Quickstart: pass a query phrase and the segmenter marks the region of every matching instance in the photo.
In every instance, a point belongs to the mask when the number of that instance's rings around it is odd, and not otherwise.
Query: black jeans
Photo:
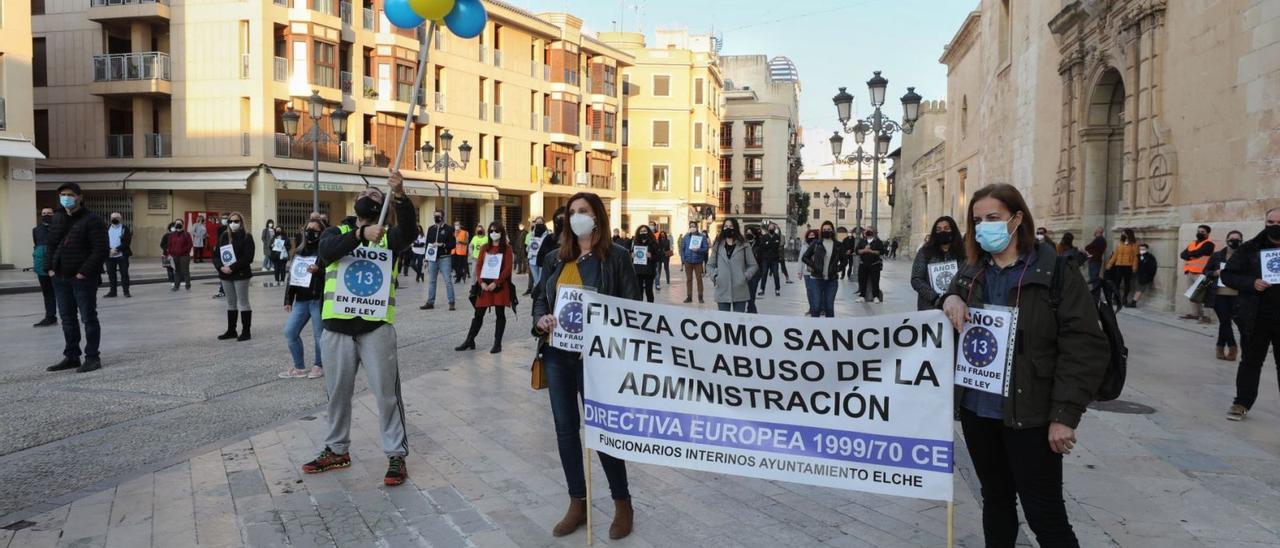
[[[124,293],[129,293],[130,282],[129,269],[129,256],[122,256],[114,258],[108,258],[106,261],[106,268],[109,280],[109,293],[116,294],[118,282],[122,285]]]
[[[1115,266],[1110,269],[1109,275],[1119,294],[1121,304],[1125,304],[1129,302],[1133,289],[1133,268],[1129,266]]]
[[[97,277],[85,279],[58,275],[52,279],[64,337],[64,356],[78,359],[81,355],[80,343],[81,339],[80,323],[83,323],[85,343],[83,353],[86,357],[93,358],[99,356],[100,326],[96,306],[97,293],[99,282]]]
[[[760,267],[762,274],[762,278],[758,288],[761,293],[767,289],[769,277],[772,275],[775,287],[775,292],[780,291],[781,281],[779,270],[779,261],[775,259],[765,259]]]
[[[1247,333],[1242,331],[1242,358],[1238,368],[1236,381],[1237,393],[1234,403],[1249,408],[1255,403],[1258,395],[1261,371],[1268,349],[1272,349],[1274,361],[1280,371],[1280,316],[1260,316],[1255,320],[1252,330]]]
[[[664,252],[659,252],[663,255],[657,258],[657,263],[655,269],[655,276],[656,280],[662,280],[662,274],[665,273],[666,284],[670,285],[670,257],[666,257]]]
[[[571,353],[548,347],[542,352],[561,463],[565,473],[569,496],[579,498],[586,497],[586,487],[582,446],[579,433],[581,422],[581,404],[578,397],[583,393],[583,362],[579,354]],[[630,498],[625,462],[602,452],[597,452],[610,487],[611,495],[614,500],[624,500]]]
[[[1237,343],[1234,333],[1232,324],[1237,296],[1233,295],[1215,295],[1213,307],[1219,322],[1218,335],[1216,346],[1221,347],[1225,346],[1232,347],[1236,347]]]
[[[272,258],[271,260],[273,267],[274,281],[278,283],[285,281],[287,273],[286,264],[288,260],[276,258]]]
[[[648,302],[654,302],[654,290],[655,274],[641,275],[638,274],[637,277],[640,287],[643,299]]]
[[[883,294],[880,288],[880,277],[883,266],[882,264],[870,265],[859,265],[858,271],[859,295],[869,301],[875,298],[883,298]]]
[[[45,314],[44,319],[57,319],[57,308],[53,282],[52,277],[41,275],[37,276],[41,289],[44,302]]]
[[[989,548],[1012,548],[1016,543],[1019,525],[1016,505],[1020,497],[1024,514],[1041,548],[1080,546],[1068,520],[1062,493],[1063,472],[1062,455],[1053,452],[1048,443],[1048,426],[1018,430],[1007,427],[999,420],[979,417],[971,411],[961,408],[960,413],[963,435],[981,485],[985,546]]]

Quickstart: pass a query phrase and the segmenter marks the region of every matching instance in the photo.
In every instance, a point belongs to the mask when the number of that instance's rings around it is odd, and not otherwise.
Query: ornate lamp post
[[[424,143],[421,148],[423,161],[426,168],[436,172],[444,172],[444,210],[447,215],[452,215],[449,187],[449,171],[456,169],[465,169],[469,162],[472,147],[466,140],[458,147],[459,157],[456,162],[451,155],[453,136],[446,128],[440,135],[441,153],[438,158],[433,158],[435,149],[430,142]]]
[[[347,123],[350,112],[345,111],[339,104],[339,108],[329,114],[333,132],[339,137],[335,139],[326,134],[320,132],[319,122],[323,116],[324,99],[314,89],[312,94],[308,99],[308,115],[312,122],[309,134],[298,142],[311,142],[313,151],[312,157],[313,163],[313,212],[320,212],[319,203],[319,165],[318,150],[320,145],[336,141],[340,147],[339,154],[341,162],[341,147],[347,128]],[[282,117],[285,132],[291,144],[298,133],[298,126],[301,116],[290,104]]]
[[[874,137],[874,149],[868,156],[860,145],[855,153],[840,159],[843,140],[837,131],[830,140],[837,163],[858,164],[859,205],[857,217],[861,227],[861,166],[869,161],[873,166],[871,228],[877,232],[878,214],[879,165],[888,154],[892,135],[900,131],[905,134],[910,134],[919,116],[919,106],[923,98],[914,92],[914,87],[908,87],[907,93],[900,98],[903,108],[902,123],[887,118],[880,110],[884,103],[888,80],[881,76],[881,71],[874,71],[873,76],[867,83],[873,110],[872,114],[863,120],[857,120],[853,126],[848,125],[852,117],[853,96],[847,92],[845,87],[839,88],[839,92],[833,99],[841,125],[846,133],[854,134],[857,141],[861,144],[869,134]]]
[[[834,187],[830,193],[824,193],[822,196],[825,207],[829,209],[837,209],[837,221],[839,218],[839,212],[848,206],[852,197],[848,192],[841,192],[838,187]]]

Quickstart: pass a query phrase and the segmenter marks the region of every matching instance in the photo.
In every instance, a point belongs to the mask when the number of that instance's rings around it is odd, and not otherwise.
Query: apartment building
[[[720,64],[725,83],[726,106],[719,134],[721,139],[719,208],[724,214],[739,218],[746,226],[774,221],[789,235],[795,235],[792,221],[787,214],[790,196],[796,191],[801,169],[800,157],[801,131],[798,121],[799,77],[794,65],[784,58],[769,59],[763,55],[720,56]]]
[[[512,225],[560,205],[573,193],[585,189],[600,193],[617,215],[620,210],[616,180],[621,176],[618,72],[633,63],[630,55],[581,34],[582,20],[563,13],[532,14],[502,2],[485,2],[490,21],[480,37],[464,41],[443,30],[430,40],[429,62],[418,92],[419,113],[407,120],[419,50],[427,32],[393,28],[382,13],[382,0],[263,0],[195,4],[182,0],[37,0],[31,45],[39,54],[34,65],[36,136],[48,145],[48,159],[37,163],[35,206],[52,203],[55,186],[72,179],[86,189],[86,204],[99,211],[120,211],[134,226],[140,254],[157,255],[159,238],[171,220],[240,210],[254,231],[270,218],[289,228],[299,226],[313,208],[313,155],[319,157],[319,209],[338,217],[351,210],[355,191],[384,183],[403,129],[410,124],[411,138],[399,166],[424,220],[443,205],[444,174],[430,170],[420,147],[430,142],[439,155],[443,131],[453,134],[452,157],[459,161],[463,142],[472,148],[468,164],[449,173],[450,218],[470,224],[498,219]],[[330,114],[339,109],[350,114],[343,134],[336,134]],[[286,134],[285,114],[291,109],[301,115],[294,135]],[[319,143],[309,138],[318,123]]]
[[[35,224],[38,212],[31,207],[35,200],[34,160],[44,157],[34,144],[34,131],[32,115],[32,45],[29,0],[6,0],[0,3],[0,268],[25,267],[31,264],[31,229]]]
[[[616,32],[601,33],[599,39],[632,57],[635,64],[622,70],[625,93],[623,98],[622,217],[621,227],[626,230],[651,222],[675,234],[684,233],[690,221],[701,222],[705,229],[716,215],[717,181],[720,175],[719,158],[723,83],[713,38],[709,35],[692,35],[684,30],[657,30],[652,46],[648,45],[642,33]]]
[[[799,177],[798,184],[799,192],[809,196],[809,204],[805,226],[797,229],[818,228],[824,221],[832,221],[836,227],[858,228],[857,220],[860,210],[864,226],[871,226],[872,200],[878,200],[877,217],[881,238],[887,239],[902,236],[891,229],[893,209],[889,199],[887,175],[883,169],[880,174],[879,195],[873,193],[874,175],[870,167],[863,167],[860,186],[857,167],[829,163],[808,170]]]

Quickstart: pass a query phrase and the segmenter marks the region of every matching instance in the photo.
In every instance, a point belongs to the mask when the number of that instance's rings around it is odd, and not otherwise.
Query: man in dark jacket
[[[123,222],[123,216],[118,212],[111,212],[108,230],[109,253],[105,264],[109,280],[109,291],[103,298],[112,298],[117,297],[118,282],[122,286],[125,298],[131,297],[130,290],[129,261],[132,254],[131,245],[133,234],[131,227]]]
[[[1139,245],[1139,255],[1136,275],[1137,281],[1137,285],[1131,307],[1135,308],[1139,305],[1144,293],[1151,291],[1158,269],[1158,262],[1155,256],[1151,253],[1148,245],[1144,242]]]
[[[52,279],[64,336],[64,359],[46,370],[55,371],[75,369],[79,372],[87,372],[99,369],[101,365],[99,354],[100,328],[96,307],[96,298],[103,264],[108,254],[107,226],[100,217],[83,207],[83,197],[80,187],[74,183],[65,183],[58,188],[60,208],[54,216],[47,238],[43,269]],[[81,364],[81,333],[78,321],[84,324],[85,345],[83,352],[85,359]]]
[[[779,296],[781,284],[779,265],[782,258],[782,237],[778,226],[770,222],[758,243],[761,247],[760,253],[761,257],[761,278],[758,295],[763,296],[770,276],[774,278],[775,296]]]
[[[883,257],[888,252],[884,241],[876,237],[876,233],[868,228],[864,233],[865,237],[859,241],[855,253],[859,256],[860,262],[858,273],[859,285],[859,297],[855,302],[883,302],[883,294],[880,288],[880,277],[883,267]]]
[[[1104,235],[1105,233],[1103,228],[1099,227],[1094,230],[1094,239],[1084,247],[1087,256],[1088,272],[1088,282],[1091,284],[1097,283],[1100,278],[1101,268],[1107,245]]]
[[[425,260],[427,260],[428,296],[426,303],[418,308],[425,310],[433,309],[436,296],[438,276],[442,278],[449,305],[449,310],[455,310],[455,295],[451,276],[453,251],[457,244],[454,228],[445,222],[445,216],[443,210],[436,210],[433,215],[434,224],[427,228],[425,236],[427,246]]]
[[[44,301],[45,317],[32,326],[36,327],[43,327],[57,324],[57,311],[52,279],[44,268],[44,259],[47,249],[46,241],[53,218],[53,208],[42,208],[41,213],[41,222],[32,229],[33,255],[32,270],[36,273]]]
[[[1242,244],[1221,272],[1221,279],[1225,285],[1238,291],[1236,317],[1242,336],[1242,356],[1236,376],[1237,393],[1227,415],[1227,420],[1242,421],[1257,399],[1262,365],[1269,347],[1280,344],[1280,284],[1269,283],[1261,277],[1280,274],[1280,206],[1267,211],[1264,231],[1251,240]],[[1280,352],[1275,352],[1273,358],[1280,369]]]

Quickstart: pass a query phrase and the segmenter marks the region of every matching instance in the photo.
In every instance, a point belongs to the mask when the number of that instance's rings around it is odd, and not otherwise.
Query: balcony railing
[[[550,132],[551,125],[550,122],[550,116],[546,115],[542,115],[542,132]]]
[[[372,144],[366,143],[363,149],[363,156],[361,161],[361,165],[375,167],[389,167],[391,158],[386,152],[379,150]],[[413,154],[405,154],[401,161],[401,169],[415,169],[420,166],[420,154],[416,152]]]
[[[488,121],[489,104],[482,101],[479,105],[479,119],[482,121]]]
[[[171,135],[150,133],[145,135],[146,157],[157,158],[166,158],[172,156],[172,139]]]
[[[502,105],[494,105],[493,110],[493,122],[500,124],[503,122],[503,109]]]
[[[250,76],[250,68],[251,58],[250,54],[241,54],[240,70],[239,75],[241,79],[248,79]]]
[[[541,69],[542,65],[536,61],[530,60],[530,76],[535,79],[540,78],[542,73]]]
[[[134,156],[133,151],[133,134],[112,134],[107,136],[106,143],[106,158],[131,158]]]
[[[99,82],[139,80],[171,80],[171,63],[169,55],[163,52],[142,52],[136,53],[95,55],[93,59],[94,81]]]
[[[479,51],[478,61],[485,64],[488,60],[489,47],[480,44],[478,52]]]
[[[362,8],[362,26],[364,30],[374,30],[375,26],[375,14],[373,9],[369,8]]]
[[[749,169],[745,171],[745,180],[750,181],[761,181],[763,177],[763,169]]]
[[[251,152],[251,135],[247,132],[243,132],[241,140],[241,156],[250,156]]]
[[[288,0],[273,0],[273,3],[280,6],[284,7],[288,7]]]
[[[763,148],[763,136],[747,136],[744,143],[745,148]]]
[[[490,163],[491,167],[490,174],[492,178],[497,179],[502,179],[502,162],[498,161],[494,161]]]
[[[281,57],[273,57],[273,79],[278,82],[286,82],[288,79],[288,59]]]
[[[597,93],[593,86],[593,80],[590,76],[583,78],[583,90],[587,93]]]
[[[348,148],[349,144],[345,142],[337,142],[333,136],[329,135],[331,142],[316,144],[309,141],[303,141],[296,139],[290,139],[288,135],[281,133],[275,133],[274,138],[275,157],[307,160],[311,160],[313,156],[313,148],[318,154],[319,161],[341,163],[350,163],[350,157]]]
[[[5,98],[0,96],[0,131],[5,130],[7,126],[6,123],[6,119]]]
[[[756,215],[761,214],[762,210],[762,202],[745,202],[743,208],[744,214],[752,215]]]
[[[542,77],[544,81],[551,81],[551,67],[548,65],[542,65]]]
[[[97,7],[114,6],[125,5],[148,4],[160,4],[169,5],[169,0],[90,0],[90,7]]]
[[[539,114],[535,112],[530,112],[530,129],[536,132],[539,128],[538,124],[539,120]]]
[[[443,92],[434,92],[434,104],[436,112],[445,112],[445,97]]]
[[[341,21],[345,25],[352,25],[352,7],[351,2],[343,1],[339,3],[339,9]]]
[[[493,52],[493,65],[496,67],[503,67],[503,51],[496,49]]]
[[[719,140],[721,149],[725,149],[732,148],[732,135],[721,135]]]
[[[340,71],[340,89],[345,94],[352,94],[352,74],[348,71]]]

